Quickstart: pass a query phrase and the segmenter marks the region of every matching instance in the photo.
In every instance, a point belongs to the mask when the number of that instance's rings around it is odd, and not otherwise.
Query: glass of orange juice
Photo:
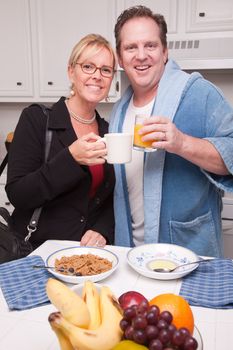
[[[145,115],[139,115],[139,114],[135,116],[134,133],[133,149],[147,152],[151,152],[157,150],[151,146],[154,141],[149,141],[143,142],[141,138],[145,135],[142,135],[138,134],[138,131],[142,128],[144,120],[147,118],[149,118],[149,116]]]

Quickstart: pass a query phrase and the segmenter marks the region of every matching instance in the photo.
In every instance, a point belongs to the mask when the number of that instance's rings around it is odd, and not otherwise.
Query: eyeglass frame
[[[77,62],[76,61],[75,65],[80,65],[81,68],[84,73],[90,75],[94,74],[97,70],[99,70],[101,75],[102,76],[106,78],[110,78],[114,76],[114,74],[116,71],[113,67],[105,65],[100,67],[97,66],[93,63],[89,63],[81,62],[83,63]],[[83,65],[86,65],[84,64],[89,64],[95,67],[94,71],[90,73],[91,72],[87,72],[83,70]],[[111,69],[112,70],[112,74],[110,77],[110,75],[108,76],[104,75],[102,71],[100,70],[104,67],[106,67]]]

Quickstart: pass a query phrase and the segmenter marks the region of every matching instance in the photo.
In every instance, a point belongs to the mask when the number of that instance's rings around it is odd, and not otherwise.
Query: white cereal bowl
[[[154,279],[165,280],[169,280],[181,278],[191,272],[198,267],[199,263],[188,266],[181,267],[174,271],[169,273],[165,272],[156,272],[152,270],[149,266],[152,261],[161,260],[166,260],[175,264],[175,265],[179,265],[199,260],[199,257],[192,251],[186,248],[177,245],[161,243],[155,244],[146,244],[133,248],[128,252],[127,257],[127,261],[130,266],[141,275]]]
[[[47,270],[57,278],[67,283],[77,284],[82,283],[86,280],[91,280],[89,281],[96,282],[102,280],[108,277],[115,271],[118,266],[119,260],[117,255],[112,252],[108,250],[103,248],[82,246],[76,246],[58,250],[49,255],[46,260],[46,266],[52,267]],[[109,270],[100,274],[83,276],[78,276],[66,275],[58,272],[54,270],[55,264],[55,260],[60,259],[65,256],[68,257],[74,255],[82,255],[84,254],[90,254],[95,255],[108,260],[112,263],[112,268]]]

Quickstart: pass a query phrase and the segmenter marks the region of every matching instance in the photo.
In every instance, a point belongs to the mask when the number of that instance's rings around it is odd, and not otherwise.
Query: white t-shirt
[[[144,153],[143,151],[133,150],[132,155],[132,161],[125,164],[127,184],[129,196],[129,200],[131,212],[131,216],[133,233],[133,240],[135,245],[137,246],[144,243],[144,214],[143,191],[143,169]],[[134,122],[136,114],[146,114],[150,115],[154,104],[154,99],[148,104],[142,107],[135,107],[133,104],[133,97],[132,97],[127,110],[123,126],[123,132],[134,133]]]

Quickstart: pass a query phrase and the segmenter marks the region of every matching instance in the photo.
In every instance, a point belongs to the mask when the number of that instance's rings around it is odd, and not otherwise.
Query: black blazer
[[[38,106],[31,106],[24,109],[21,115],[15,131],[13,141],[10,147],[6,191],[10,201],[15,207],[12,217],[15,229],[24,237],[28,233],[26,229],[34,209],[43,205],[43,208],[37,231],[33,233],[30,240],[35,248],[47,239],[80,240],[86,230],[91,229],[99,232],[106,238],[108,243],[112,244],[114,240],[113,190],[115,181],[113,167],[105,162],[104,167],[104,180],[94,197],[90,199],[89,194],[91,183],[91,175],[88,167],[80,165],[74,160],[68,149],[69,145],[77,139],[65,104],[63,96],[58,102],[53,105],[50,114],[49,127],[53,132],[48,162],[44,164],[46,117]],[[97,119],[100,137],[108,131],[108,123],[97,114]]]

